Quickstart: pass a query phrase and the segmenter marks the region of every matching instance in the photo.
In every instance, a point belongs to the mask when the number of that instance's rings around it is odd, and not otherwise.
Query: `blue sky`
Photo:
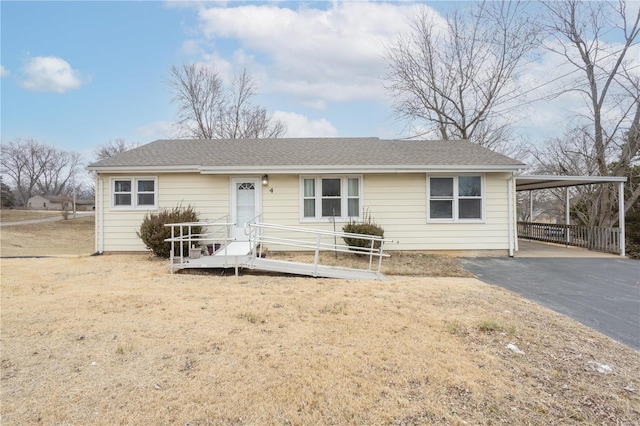
[[[384,48],[406,29],[408,16],[415,14],[416,4],[411,2],[370,3],[364,2],[272,2],[268,3],[123,1],[99,2],[23,2],[1,1],[0,5],[1,21],[1,138],[4,143],[19,138],[29,138],[70,151],[80,152],[87,162],[92,161],[95,147],[117,138],[141,144],[172,135],[176,111],[167,82],[170,66],[190,62],[213,64],[227,82],[237,70],[246,67],[260,85],[260,96],[256,101],[288,124],[288,136],[374,136],[392,138],[407,136],[404,124],[393,119],[389,95],[383,88]],[[566,100],[529,105],[513,117],[524,137],[537,139],[564,131],[566,112],[574,108]],[[549,55],[528,70],[527,80],[532,87],[547,79],[556,62]],[[427,2],[438,13],[452,6],[447,2]]]

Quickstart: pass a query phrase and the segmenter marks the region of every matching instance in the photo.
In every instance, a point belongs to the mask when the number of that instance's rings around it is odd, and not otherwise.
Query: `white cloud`
[[[296,10],[272,4],[262,5],[249,5],[225,8],[219,7],[201,8],[199,13],[203,33],[209,40],[232,39],[238,40],[241,47],[235,56],[245,60],[255,54],[267,58],[262,62],[269,70],[263,73],[269,79],[261,84],[262,92],[279,91],[291,94],[306,105],[325,105],[326,101],[372,100],[386,99],[386,93],[379,78],[385,73],[384,49],[395,40],[398,34],[407,30],[408,17],[414,14],[419,5],[355,2],[335,2],[327,9],[317,9],[302,5]]]
[[[380,102],[390,104],[390,93],[384,89],[382,77],[386,74],[385,61],[385,49],[410,30],[409,22],[425,4],[394,2],[389,3],[336,1],[335,2],[299,4],[290,8],[278,3],[231,5],[203,3],[197,5],[203,39],[198,41],[203,62],[214,65],[225,79],[229,79],[235,70],[246,65],[259,84],[261,93],[288,94],[296,104],[321,110],[329,110],[332,102]],[[568,74],[573,68],[558,55],[541,49],[539,61],[523,66],[520,74],[505,92],[510,93],[516,89],[516,83],[530,92],[514,99],[501,110],[503,120],[512,122],[529,133],[546,137],[562,134],[566,126],[576,122],[588,111],[588,105],[580,94],[572,91],[553,98],[582,76],[577,73]],[[280,116],[290,123],[290,135],[315,135],[323,128],[307,131],[311,122],[307,117],[279,111]],[[444,19],[431,9],[425,9],[431,12],[436,26],[440,27]],[[189,40],[183,50],[195,53],[196,44]],[[640,62],[640,56],[636,55],[632,66]],[[232,51],[221,50],[229,46],[234,46]],[[336,130],[326,119],[324,124]]]
[[[63,93],[69,90],[77,89],[82,85],[88,83],[89,79],[84,77],[80,72],[71,68],[70,64],[61,58],[50,56],[37,56],[29,59],[23,69],[26,78],[19,83],[26,89],[33,91]]]
[[[275,111],[273,114],[273,118],[284,122],[287,126],[287,130],[286,137],[333,137],[337,135],[337,130],[328,120],[324,119],[312,120],[305,116],[294,112]]]
[[[198,40],[190,39],[183,41],[180,51],[183,54],[189,56],[203,53],[203,51]]]
[[[135,133],[145,138],[145,140],[150,140],[170,138],[175,137],[175,133],[174,123],[166,121],[157,121],[142,126],[136,129]]]
[[[0,65],[0,78],[2,77],[6,77],[6,76],[10,75],[10,73],[4,66]]]

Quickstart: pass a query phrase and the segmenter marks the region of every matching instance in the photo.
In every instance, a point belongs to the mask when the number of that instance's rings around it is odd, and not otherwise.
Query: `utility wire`
[[[580,68],[576,68],[564,74],[518,94],[509,99],[505,99],[502,103],[510,102],[520,97],[544,87],[557,81],[565,78],[576,72],[582,71]],[[496,112],[498,114],[502,114],[518,107],[526,105],[543,100],[552,98],[558,96],[557,94],[552,94],[515,105],[515,106]],[[604,60],[614,55],[621,53],[624,49],[619,50],[611,53],[601,58],[600,61]],[[515,89],[509,93],[505,94],[505,96],[512,94],[517,93],[517,89]],[[640,64],[635,66],[628,69],[629,70],[633,70],[640,67]],[[628,47],[632,47],[638,44],[637,42],[632,44]]]

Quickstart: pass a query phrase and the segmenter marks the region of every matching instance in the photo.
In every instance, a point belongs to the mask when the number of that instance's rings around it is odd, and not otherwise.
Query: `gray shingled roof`
[[[279,138],[277,139],[215,140],[158,140],[110,158],[91,164],[88,169],[108,170],[110,168],[117,168],[194,166],[207,169],[238,167],[304,167],[347,166],[361,167],[365,166],[378,167],[392,166],[407,167],[438,166],[511,166],[515,169],[522,167],[523,163],[466,141],[383,140],[376,138]]]

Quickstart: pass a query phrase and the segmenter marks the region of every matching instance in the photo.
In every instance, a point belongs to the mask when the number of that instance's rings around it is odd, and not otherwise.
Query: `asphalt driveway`
[[[468,271],[474,274],[482,281],[499,286],[517,293],[530,300],[574,319],[618,341],[640,351],[640,261],[621,258],[521,258],[463,258],[459,261]]]

